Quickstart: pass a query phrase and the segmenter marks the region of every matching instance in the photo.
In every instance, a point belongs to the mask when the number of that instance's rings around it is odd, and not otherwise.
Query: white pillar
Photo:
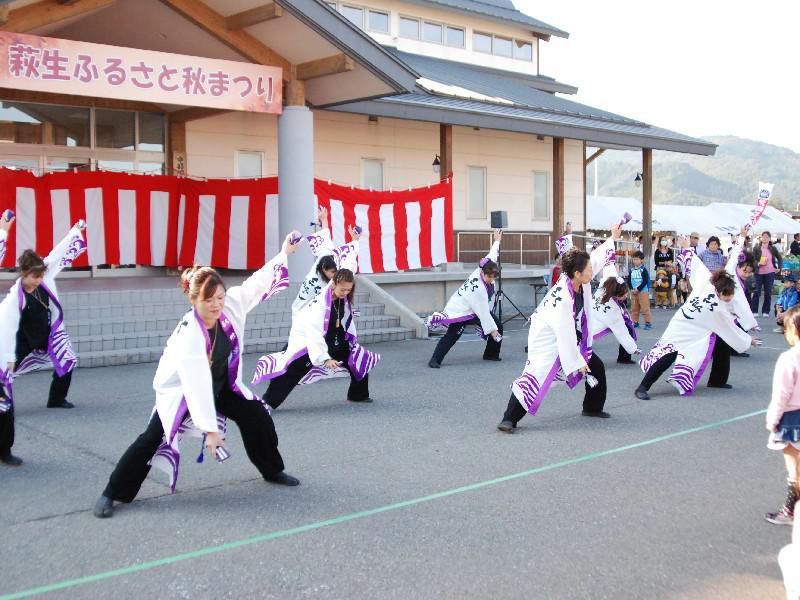
[[[310,231],[310,223],[315,220],[316,203],[313,184],[314,172],[313,113],[305,106],[286,106],[278,119],[278,164],[279,186],[279,220],[281,241],[291,230],[297,230],[304,234]],[[303,245],[289,261],[289,272],[292,283],[302,281],[313,262],[313,257],[307,246]]]

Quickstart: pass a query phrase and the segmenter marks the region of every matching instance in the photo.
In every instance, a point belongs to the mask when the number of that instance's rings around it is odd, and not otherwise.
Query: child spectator
[[[777,328],[773,330],[776,333],[784,333],[784,320],[783,315],[791,308],[800,302],[800,296],[797,292],[795,278],[791,275],[785,275],[783,282],[784,287],[779,296],[775,304],[776,314]]]
[[[672,263],[668,263],[666,268],[668,275],[670,283],[670,288],[668,293],[669,307],[675,307],[676,303],[677,278],[676,269]]]
[[[633,267],[630,272],[631,288],[631,317],[634,323],[635,328],[639,328],[639,316],[641,312],[645,320],[645,329],[652,329],[650,306],[650,279],[648,271],[643,263],[644,259],[644,255],[642,251],[636,251],[633,256]]]
[[[658,308],[667,309],[668,298],[670,283],[667,272],[664,268],[659,268],[656,273],[656,278],[654,286],[655,290],[655,306]]]
[[[688,279],[683,273],[679,271],[678,276],[678,304],[683,305],[687,300],[689,296],[689,284]]]

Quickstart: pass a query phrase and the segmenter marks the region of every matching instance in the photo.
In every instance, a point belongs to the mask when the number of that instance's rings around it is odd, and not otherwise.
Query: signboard
[[[104,45],[0,31],[0,87],[55,93],[245,111],[280,114],[282,105],[282,69],[277,67]]]

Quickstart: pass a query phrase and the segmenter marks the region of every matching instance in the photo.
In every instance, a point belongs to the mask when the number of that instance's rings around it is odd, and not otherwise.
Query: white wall
[[[459,230],[484,230],[489,228],[489,213],[494,210],[507,210],[510,230],[547,231],[552,230],[552,218],[533,220],[533,171],[547,171],[550,180],[549,199],[552,203],[552,138],[546,137],[541,141],[534,135],[453,126],[454,212],[454,229]],[[315,176],[345,185],[360,186],[362,181],[362,158],[381,159],[384,165],[384,188],[402,189],[436,183],[440,177],[432,171],[431,162],[439,151],[439,124],[379,117],[378,123],[370,123],[367,116],[321,111],[314,111]],[[264,151],[264,176],[277,175],[277,118],[272,115],[248,113],[227,113],[187,123],[187,152],[188,172],[192,175],[211,177],[235,177],[234,158],[236,150]],[[583,142],[568,139],[565,144],[565,220],[571,221],[576,230],[584,229],[583,206]],[[487,209],[484,219],[467,219],[467,170],[469,166],[485,167],[487,174]]]

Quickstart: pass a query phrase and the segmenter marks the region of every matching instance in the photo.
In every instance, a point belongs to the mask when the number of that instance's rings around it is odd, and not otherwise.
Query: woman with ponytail
[[[268,407],[243,383],[241,359],[247,314],[258,305],[289,286],[287,256],[295,251],[300,240],[299,232],[288,235],[279,254],[239,286],[227,289],[219,273],[210,267],[194,267],[185,271],[181,278],[181,285],[193,307],[180,321],[168,340],[157,369],[153,383],[156,396],[155,407],[146,429],[124,453],[110,476],[107,486],[95,504],[94,513],[97,518],[112,517],[114,501],[128,503],[133,502],[152,465],[167,472],[170,478],[171,490],[175,491],[180,461],[180,441],[185,436],[201,438],[211,457],[221,462],[229,456],[223,445],[227,418],[233,420],[239,428],[248,457],[267,482],[291,486],[298,485],[300,481],[284,472],[284,464],[278,449],[278,439]],[[202,448],[197,462],[203,462]]]
[[[496,301],[495,281],[499,273],[498,260],[502,232],[498,229],[494,234],[494,241],[488,254],[479,263],[478,267],[450,298],[442,312],[434,312],[428,319],[427,324],[429,328],[447,327],[447,331],[439,341],[428,364],[432,368],[439,368],[444,358],[463,333],[468,324],[477,324],[479,334],[487,341],[482,359],[492,361],[500,361],[500,352],[502,336],[502,325],[493,312]]]
[[[621,364],[636,364],[630,356],[640,353],[637,343],[637,338],[633,322],[628,314],[626,306],[628,293],[628,286],[624,279],[618,275],[615,265],[610,265],[604,273],[606,277],[594,296],[593,305],[592,334],[594,342],[612,333],[619,343],[617,362]]]

